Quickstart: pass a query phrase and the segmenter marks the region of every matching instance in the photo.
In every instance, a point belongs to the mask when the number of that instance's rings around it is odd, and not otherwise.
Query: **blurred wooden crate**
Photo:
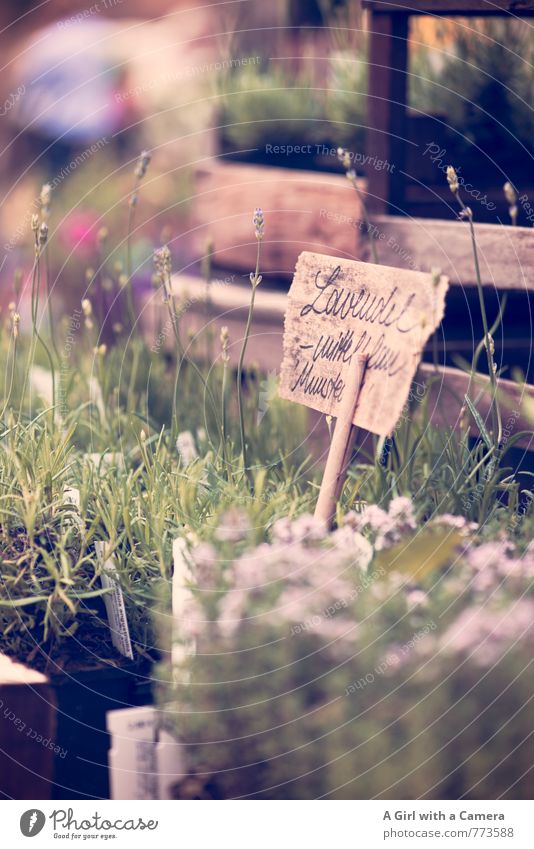
[[[262,207],[265,218],[265,236],[262,246],[261,268],[264,275],[286,279],[292,276],[300,251],[308,250],[355,259],[359,258],[362,242],[367,237],[361,227],[361,209],[356,192],[344,175],[330,174],[276,167],[225,162],[214,158],[195,172],[193,212],[195,246],[198,254],[203,255],[208,237],[213,239],[216,264],[222,268],[250,272],[255,268],[257,246],[252,223],[254,208]]]
[[[52,689],[47,678],[40,673],[14,661],[0,653],[0,797],[21,800],[47,799],[51,797],[54,756],[53,750],[55,733],[55,702]]]
[[[208,355],[206,329],[211,330],[211,350],[214,361],[220,356],[219,336],[222,325],[229,327],[230,343],[229,352],[232,365],[236,365],[241,347],[250,298],[250,284],[235,274],[221,279],[215,278],[210,289],[210,303],[205,302],[206,286],[200,278],[189,275],[176,275],[173,280],[173,287],[179,301],[185,308],[180,320],[183,339],[188,338],[191,354],[202,359]],[[475,403],[488,428],[490,424],[490,410],[491,388],[487,375],[478,373],[473,376],[454,368],[421,363],[416,378],[428,400],[430,419],[437,426],[455,429],[459,424],[467,392]],[[284,320],[287,298],[285,292],[274,292],[261,285],[257,289],[254,317],[245,364],[256,365],[265,373],[278,373],[282,359]],[[508,424],[507,439],[520,431],[530,431],[534,425],[534,387],[501,378],[498,383],[504,425]],[[144,333],[151,348],[158,337],[154,329],[159,315],[165,323],[166,317],[158,300],[153,295],[151,303],[146,303],[143,312],[145,319]],[[534,440],[528,435],[520,439],[518,446],[529,450],[534,448]],[[172,333],[168,331],[162,347],[173,346]]]

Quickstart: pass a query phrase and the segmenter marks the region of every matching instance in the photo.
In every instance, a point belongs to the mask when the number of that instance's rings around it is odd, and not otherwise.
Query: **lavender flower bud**
[[[351,158],[350,153],[345,149],[340,146],[337,150],[337,155],[338,159],[344,168],[348,171],[351,169]]]
[[[85,317],[90,317],[92,314],[92,307],[91,303],[89,299],[85,298],[86,299],[83,299],[81,303],[82,311]]]
[[[148,165],[151,160],[151,154],[149,151],[143,150],[140,155],[134,173],[137,178],[141,179],[145,176]]]
[[[162,279],[170,276],[172,272],[172,257],[169,249],[167,245],[165,245],[155,250],[153,259],[156,270]]]
[[[227,326],[223,326],[221,329],[220,338],[222,352],[221,357],[222,361],[226,364],[229,360],[228,348],[229,346],[229,332]]]
[[[509,205],[509,214],[513,224],[515,225],[517,221],[518,212],[517,199],[517,194],[513,186],[510,182],[506,182],[503,187],[504,194],[507,201]]]
[[[43,247],[47,243],[48,237],[48,225],[43,221],[40,226],[39,231],[39,242]]]
[[[50,211],[51,195],[51,186],[49,183],[45,183],[42,187],[40,194],[39,200],[42,214],[45,219],[48,217]]]
[[[457,174],[453,166],[447,166],[447,180],[450,189],[453,194],[457,193],[459,189],[459,183]]]
[[[263,213],[261,208],[256,208],[254,214],[253,218],[253,222],[255,230],[255,235],[257,240],[260,241],[263,239],[264,233],[264,218]]]
[[[517,200],[517,195],[513,186],[508,180],[503,187],[504,194],[506,199],[510,206],[516,205]]]

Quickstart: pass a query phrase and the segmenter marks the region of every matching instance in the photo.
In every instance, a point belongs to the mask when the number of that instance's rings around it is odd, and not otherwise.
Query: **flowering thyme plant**
[[[422,526],[416,522],[414,507],[409,498],[393,498],[387,510],[372,506],[348,514],[340,527],[330,534],[309,515],[274,521],[269,541],[250,547],[250,524],[244,514],[223,517],[210,542],[192,546],[192,581],[189,601],[176,625],[179,638],[196,649],[170,675],[164,706],[173,715],[188,755],[188,773],[174,788],[179,797],[242,798],[363,798],[382,794],[412,799],[428,790],[439,799],[445,767],[458,771],[461,752],[448,742],[462,725],[464,709],[470,716],[488,707],[487,725],[506,721],[505,704],[488,705],[485,700],[489,685],[477,688],[481,673],[497,686],[504,687],[534,644],[533,612],[534,547],[520,551],[509,539],[486,541],[483,531],[460,515],[440,514]],[[473,752],[469,775],[458,777],[458,786],[484,799],[487,753],[477,758],[480,735],[466,732],[468,750]],[[425,750],[437,753],[426,769],[414,729],[425,736]],[[490,752],[495,767],[503,751],[498,746]],[[512,774],[520,781],[524,758]],[[514,703],[525,696],[526,680]],[[506,781],[497,768],[495,782]]]

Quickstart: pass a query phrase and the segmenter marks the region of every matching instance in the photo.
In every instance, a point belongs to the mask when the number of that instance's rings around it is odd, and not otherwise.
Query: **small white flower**
[[[373,557],[373,548],[370,542],[360,533],[353,530],[349,526],[345,526],[332,533],[330,538],[334,544],[336,548],[342,552],[358,567],[363,570],[367,569]]]

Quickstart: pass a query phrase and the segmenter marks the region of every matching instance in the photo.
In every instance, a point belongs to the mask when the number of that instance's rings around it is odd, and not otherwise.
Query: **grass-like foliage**
[[[56,317],[48,296],[53,200],[48,186],[41,192],[41,211],[32,221],[33,264],[26,274],[15,275],[13,301],[0,338],[0,359],[5,380],[0,420],[0,650],[37,664],[90,663],[113,656],[103,602],[102,563],[95,553],[95,542],[103,540],[124,594],[133,645],[138,655],[154,654],[152,608],[167,594],[172,572],[172,541],[178,535],[192,544],[211,541],[226,511],[239,509],[248,521],[247,545],[270,542],[274,523],[283,517],[295,518],[313,509],[320,474],[307,456],[307,411],[264,391],[266,376],[246,362],[247,341],[253,322],[254,295],[261,282],[261,244],[267,223],[256,209],[250,233],[259,247],[256,268],[251,272],[250,311],[236,373],[228,361],[228,333],[223,329],[220,342],[199,334],[191,341],[182,328],[184,309],[172,286],[172,242],[155,251],[154,298],[161,309],[153,333],[167,344],[152,345],[138,330],[132,260],[134,217],[151,157],[144,151],[136,166],[128,207],[128,229],[123,239],[125,255],[113,287],[125,310],[121,321],[108,326],[100,307],[107,302],[110,279],[99,233],[95,250],[101,266],[87,275],[92,287],[71,316]],[[438,513],[453,513],[478,523],[482,536],[504,525],[521,544],[532,528],[530,492],[507,461],[514,440],[502,445],[498,409],[495,405],[492,428],[473,441],[469,429],[481,423],[473,401],[466,398],[464,423],[458,434],[439,431],[431,425],[425,402],[406,415],[388,444],[375,440],[373,450],[353,464],[339,504],[338,524],[342,526],[344,513],[374,504],[385,508],[400,495],[414,500],[416,522],[422,525]],[[25,327],[18,307],[25,290],[29,294],[30,318]],[[483,344],[491,364],[490,329]],[[47,333],[43,315],[51,316]],[[260,410],[260,395],[269,397]],[[207,268],[207,298],[211,270]]]

